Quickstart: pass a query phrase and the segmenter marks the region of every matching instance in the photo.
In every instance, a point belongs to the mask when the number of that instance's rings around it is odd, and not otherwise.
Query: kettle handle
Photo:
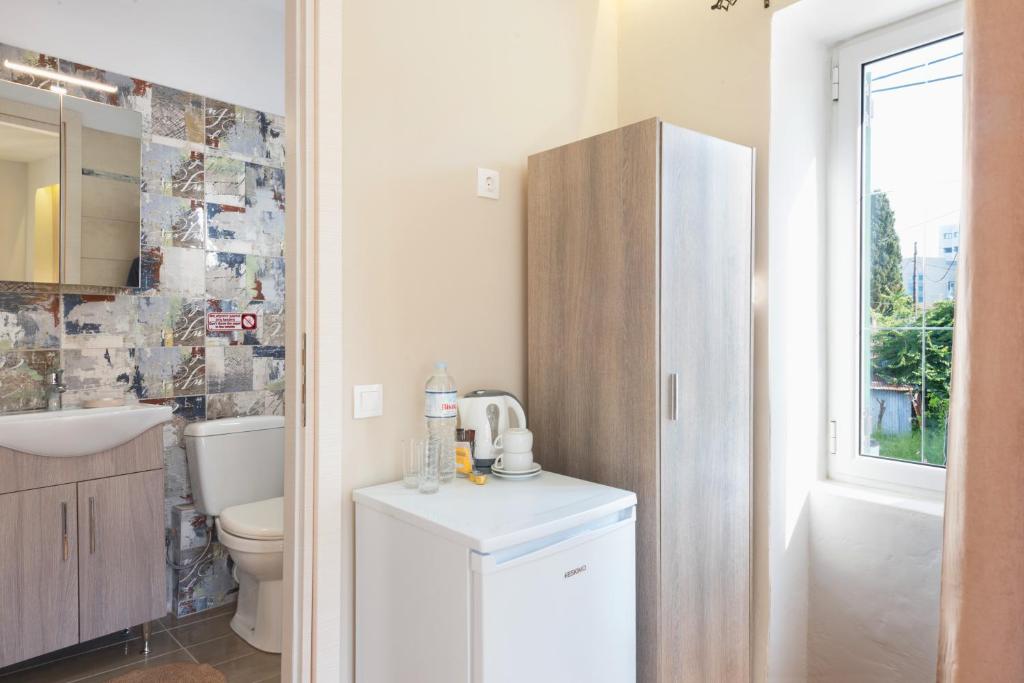
[[[512,410],[516,414],[519,427],[523,428],[527,428],[527,422],[525,412],[522,405],[516,397],[510,394],[507,394]]]

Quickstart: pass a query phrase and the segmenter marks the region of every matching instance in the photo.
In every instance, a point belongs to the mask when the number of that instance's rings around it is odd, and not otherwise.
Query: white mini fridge
[[[356,490],[356,682],[368,683],[634,683],[636,675],[635,594],[635,493],[545,472],[530,480],[507,481],[492,477],[481,487],[460,478],[431,495],[424,495],[398,482]]]

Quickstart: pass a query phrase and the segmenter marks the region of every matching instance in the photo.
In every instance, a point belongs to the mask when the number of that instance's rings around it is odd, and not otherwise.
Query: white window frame
[[[829,478],[874,487],[913,492],[941,492],[945,488],[946,468],[865,456],[860,453],[861,366],[860,331],[861,309],[861,148],[862,66],[867,63],[963,32],[963,4],[958,2],[884,28],[837,46],[833,55],[833,65],[838,67],[838,101],[834,102],[830,138],[828,197],[828,392],[830,429],[828,469]]]

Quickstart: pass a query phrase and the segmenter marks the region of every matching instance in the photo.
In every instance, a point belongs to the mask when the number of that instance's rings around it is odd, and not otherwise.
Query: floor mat
[[[226,683],[226,677],[208,664],[174,663],[162,666],[132,671],[115,678],[111,679],[110,683]]]

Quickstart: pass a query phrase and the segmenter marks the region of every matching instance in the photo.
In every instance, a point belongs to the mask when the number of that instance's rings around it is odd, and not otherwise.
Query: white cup
[[[524,453],[514,453],[506,452],[498,456],[494,463],[494,467],[505,472],[517,472],[529,470],[533,465],[533,454],[531,450]]]
[[[495,449],[500,449],[509,454],[516,453],[528,453],[532,450],[533,440],[532,432],[526,428],[517,427],[510,428],[503,432],[494,442]]]

